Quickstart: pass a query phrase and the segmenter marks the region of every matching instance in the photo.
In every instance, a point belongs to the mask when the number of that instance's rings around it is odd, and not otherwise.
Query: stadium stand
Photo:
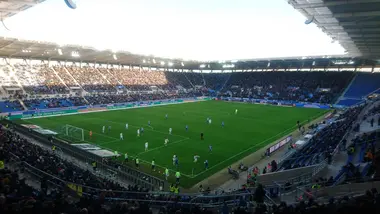
[[[356,104],[360,102],[370,94],[375,92],[376,91],[380,88],[380,74],[376,73],[366,73],[362,72],[357,74],[347,90],[344,94],[342,99],[337,103],[340,105],[351,106]]]
[[[111,104],[141,101],[191,97],[203,95],[252,98],[274,100],[285,100],[303,102],[334,103],[354,77],[354,72],[248,72],[214,73],[173,72],[136,68],[99,68],[72,66],[59,66],[47,67],[43,65],[27,66],[20,64],[2,66],[0,76],[4,88],[8,87],[21,88],[11,97],[18,98],[0,102],[0,112],[11,112],[24,110],[23,105],[31,110],[88,105]],[[276,213],[307,213],[314,209],[319,211],[331,206],[341,207],[340,201],[361,200],[357,198],[345,198],[328,205],[318,203],[313,200],[290,206],[282,203],[276,207],[268,198],[268,191],[274,196],[273,187],[262,188],[252,179],[253,188],[235,191],[230,197],[211,194],[206,190],[208,199],[201,195],[183,195],[177,196],[165,193],[157,194],[149,192],[144,188],[133,186],[126,187],[89,170],[77,166],[58,155],[24,139],[15,132],[8,129],[1,134],[1,156],[7,164],[12,162],[22,162],[23,168],[30,168],[48,176],[53,179],[41,178],[42,183],[49,181],[49,191],[29,186],[23,180],[19,181],[20,185],[4,190],[5,205],[0,208],[16,213],[21,212],[43,212],[38,204],[43,204],[56,200],[68,191],[63,187],[72,182],[83,187],[79,202],[73,202],[72,209],[68,210],[61,204],[55,204],[54,212],[76,213],[80,212],[103,213],[106,206],[107,212],[150,213],[155,209],[160,213],[213,213],[217,210],[221,213],[250,213],[254,210],[259,213],[271,212]],[[344,111],[333,123],[323,124],[323,129],[315,132],[309,143],[279,164],[272,160],[272,171],[281,171],[319,164],[328,157],[338,145],[348,130],[352,130],[358,115],[364,107],[357,106]],[[360,173],[361,177],[371,178],[376,175],[377,155],[372,161],[368,161],[370,145],[356,138],[355,145],[358,149],[357,154],[350,156],[345,167],[334,177],[327,179],[321,178],[318,183],[324,187],[342,184],[342,180],[351,181]],[[17,181],[21,173],[3,169],[1,176],[3,180]],[[13,210],[12,201],[34,204],[17,211]],[[379,200],[374,189],[368,201]],[[370,115],[377,115],[379,106],[370,109]],[[213,208],[201,208],[198,204],[212,204]],[[25,202],[24,197],[33,197],[34,202]],[[160,207],[146,201],[158,201]],[[258,205],[253,208],[251,203],[254,199]],[[168,206],[162,206],[162,201],[170,202]],[[80,88],[85,91],[77,93]],[[14,195],[22,196],[16,199]],[[18,195],[14,192],[23,192]]]
[[[42,95],[77,94],[77,90],[82,88],[89,93],[126,93],[134,91],[154,93],[178,94],[191,92],[205,95],[241,97],[274,100],[286,100],[325,103],[333,103],[355,75],[351,72],[252,72],[214,73],[170,72],[131,67],[121,68],[95,68],[87,66],[79,67],[74,65],[65,67],[61,66],[46,67],[46,65],[31,65],[15,64],[11,66],[2,66],[1,79],[3,88],[14,88],[18,93],[30,96]],[[28,107],[36,108],[63,107],[72,106],[64,100],[69,98],[64,98],[61,103],[55,99],[51,101],[55,104],[45,104],[50,99],[45,97],[44,103],[40,106],[34,101],[26,101],[27,96],[22,96]],[[103,102],[96,101],[97,104],[115,103],[102,98]],[[84,103],[77,103],[73,105],[80,105]],[[30,102],[36,103],[33,107]],[[10,75],[12,71],[16,75]]]

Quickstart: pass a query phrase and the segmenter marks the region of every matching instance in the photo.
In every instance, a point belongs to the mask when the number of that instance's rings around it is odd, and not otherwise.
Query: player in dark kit
[[[200,134],[201,140],[204,140],[204,134],[202,133]]]

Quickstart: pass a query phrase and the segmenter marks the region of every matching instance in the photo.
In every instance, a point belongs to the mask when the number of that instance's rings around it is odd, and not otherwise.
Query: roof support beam
[[[373,3],[380,2],[380,0],[350,0],[352,1],[343,0],[330,2],[305,4],[298,4],[293,0],[291,1],[288,2],[292,4],[293,4],[294,8],[297,9],[317,8],[324,7],[338,6],[341,5],[356,4]]]
[[[369,11],[367,12],[356,12],[340,13],[330,14],[314,15],[314,18],[318,19],[319,18],[338,18],[355,17],[367,17],[380,16],[380,11]]]
[[[326,27],[343,26],[356,26],[360,25],[367,26],[373,25],[378,26],[380,25],[380,21],[353,21],[351,22],[345,22],[327,23],[318,23],[318,26],[322,27]]]
[[[365,28],[349,29],[338,29],[324,30],[328,33],[341,33],[360,32],[366,33],[371,32],[380,32],[380,27],[378,28]]]
[[[24,0],[0,0],[0,4],[2,2],[14,3],[12,4],[17,3],[25,5],[29,5],[32,6],[37,4],[40,2],[36,0],[28,0],[30,1]]]

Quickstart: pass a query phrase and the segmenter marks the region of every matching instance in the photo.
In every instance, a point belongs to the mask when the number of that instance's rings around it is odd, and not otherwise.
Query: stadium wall
[[[25,119],[45,117],[59,116],[63,115],[72,114],[86,113],[104,111],[118,110],[135,108],[150,107],[164,105],[178,104],[183,103],[205,101],[210,100],[213,98],[205,97],[193,97],[195,98],[173,99],[162,100],[150,101],[146,101],[125,103],[109,104],[105,104],[90,106],[83,106],[63,108],[46,109],[32,110],[23,111],[8,113],[7,117],[10,120],[21,119]]]
[[[339,105],[332,105],[316,103],[301,102],[293,101],[279,100],[275,100],[255,99],[251,98],[225,97],[219,97],[221,98],[217,98],[217,99],[225,101],[231,101],[248,103],[257,104],[266,104],[282,106],[298,107],[307,108],[318,108],[322,109],[341,108],[345,108],[345,106]]]

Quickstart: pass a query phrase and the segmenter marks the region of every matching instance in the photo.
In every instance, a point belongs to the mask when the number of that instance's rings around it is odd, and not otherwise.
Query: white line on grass
[[[224,161],[219,162],[215,165],[214,165],[206,170],[203,171],[193,176],[193,178],[203,174],[204,173],[211,170],[212,169],[240,155],[256,147],[258,147],[273,139],[276,139],[279,135],[283,136],[285,132],[286,133],[294,129],[297,126],[294,126],[290,128],[271,137],[259,143],[254,145],[254,146],[248,148],[239,153],[234,155],[229,158],[224,160]],[[306,120],[301,123],[308,121]]]
[[[181,142],[191,139],[189,138],[184,138],[186,139],[182,139],[174,142],[173,143],[169,143],[167,146],[163,145],[163,146],[156,147],[147,151],[142,152],[137,154],[138,155],[144,154],[155,150],[163,148],[169,146],[180,143]]]
[[[105,122],[108,122],[116,124],[122,124],[124,123],[116,122],[114,121],[101,119],[101,118],[92,117],[87,119],[93,119]],[[169,135],[169,133],[167,132],[158,131],[153,129],[153,126],[151,131],[158,133],[165,134],[165,135]],[[186,137],[181,135],[171,134],[170,135],[184,138],[188,138]],[[137,128],[139,128],[142,126],[137,126],[129,124],[129,126]],[[144,124],[143,126],[145,126]]]
[[[296,125],[288,129],[273,136],[261,142],[260,143],[246,149],[239,153],[234,155],[229,158],[224,160],[224,161],[219,162],[206,170],[203,171],[191,177],[193,178],[203,174],[204,173],[211,170],[212,169],[234,158],[254,148],[266,143],[266,142],[275,138],[276,138],[281,135],[281,136],[290,131],[295,129],[294,128],[298,126]],[[319,114],[310,120],[311,121],[321,116],[327,112],[321,112],[323,113]],[[300,124],[304,125],[308,120],[306,120],[300,123]]]

